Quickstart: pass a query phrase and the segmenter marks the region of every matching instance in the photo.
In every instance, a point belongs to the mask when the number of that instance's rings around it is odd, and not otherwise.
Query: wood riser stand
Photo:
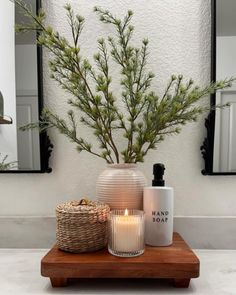
[[[188,288],[191,278],[195,278],[199,276],[199,261],[197,257],[184,241],[179,234],[175,233],[173,245],[169,247],[146,247],[145,253],[139,257],[129,258],[121,258],[110,255],[106,249],[97,252],[80,254],[67,253],[60,250],[55,245],[41,261],[41,270],[42,276],[49,277],[53,287],[66,287],[70,278],[139,278],[162,279],[172,279],[176,288]]]

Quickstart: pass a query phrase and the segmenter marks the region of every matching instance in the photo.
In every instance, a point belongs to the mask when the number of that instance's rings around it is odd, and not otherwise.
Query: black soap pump
[[[153,171],[154,179],[152,181],[152,186],[165,186],[165,181],[163,179],[165,168],[164,164],[160,163],[158,163],[153,165]]]
[[[152,187],[144,187],[144,197],[143,197],[145,216],[145,240],[146,244],[153,246],[168,246],[172,244],[173,240],[173,188],[165,186],[165,182],[163,178],[165,169],[165,167],[162,163],[158,163],[153,165],[153,172],[154,178],[152,182]]]

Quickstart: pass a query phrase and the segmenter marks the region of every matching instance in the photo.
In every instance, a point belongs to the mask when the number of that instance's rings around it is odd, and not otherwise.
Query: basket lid
[[[71,213],[76,214],[74,213],[83,214],[94,214],[100,211],[106,210],[104,211],[109,211],[110,209],[108,205],[97,201],[93,201],[86,199],[82,199],[79,201],[75,201],[77,200],[71,201],[70,201],[60,204],[56,207],[56,211],[62,213]]]

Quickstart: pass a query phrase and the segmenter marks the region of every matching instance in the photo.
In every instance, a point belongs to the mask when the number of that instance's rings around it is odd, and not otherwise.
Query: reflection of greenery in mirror
[[[15,162],[7,162],[8,155],[2,156],[0,152],[0,171],[10,170],[13,169],[17,167],[17,162],[13,161]]]
[[[104,159],[109,163],[120,162],[120,158],[127,163],[142,162],[149,150],[156,149],[158,143],[164,140],[165,136],[179,133],[182,126],[189,122],[193,122],[205,111],[210,107],[198,103],[205,97],[217,90],[229,87],[235,79],[228,79],[212,83],[204,87],[195,86],[191,79],[185,82],[182,75],[176,76],[172,74],[163,95],[159,95],[150,89],[155,74],[147,71],[148,43],[147,39],[142,40],[141,47],[136,47],[131,43],[134,30],[131,21],[133,14],[130,10],[122,20],[118,18],[108,11],[100,8],[94,9],[100,18],[101,22],[114,26],[116,33],[114,37],[110,36],[107,40],[103,39],[98,39],[98,51],[94,56],[94,63],[81,56],[80,49],[81,44],[79,40],[84,24],[84,18],[74,13],[69,3],[65,7],[72,34],[72,42],[70,42],[51,27],[45,24],[46,14],[41,10],[38,16],[34,16],[30,9],[21,1],[15,0],[29,18],[29,23],[17,27],[18,31],[39,30],[38,42],[53,54],[49,63],[52,74],[51,77],[58,82],[61,87],[71,94],[74,98],[69,100],[68,104],[73,108],[62,118],[48,109],[44,109],[39,123],[27,125],[24,130],[38,127],[43,130],[54,127],[76,144],[78,151],[85,151]],[[121,93],[113,93],[111,89],[112,78],[110,74],[110,58],[120,67],[121,73]],[[91,129],[99,144],[97,149],[79,135],[78,123],[85,125]],[[126,147],[120,151],[117,144],[120,140],[120,136],[116,139],[117,132],[121,132],[126,141]],[[73,111],[79,110],[80,114]]]

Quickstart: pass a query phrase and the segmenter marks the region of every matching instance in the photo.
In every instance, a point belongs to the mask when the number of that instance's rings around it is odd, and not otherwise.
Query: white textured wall
[[[83,48],[90,56],[94,50],[95,42],[97,37],[110,32],[108,27],[100,24],[92,11],[94,5],[101,5],[121,16],[129,8],[133,9],[135,13],[134,20],[136,28],[136,38],[139,39],[148,36],[150,41],[150,67],[157,75],[153,87],[162,94],[168,77],[173,73],[181,73],[187,77],[191,77],[200,84],[204,84],[209,81],[210,73],[210,0],[135,0],[97,1],[75,0],[70,2],[80,7],[81,12],[87,19],[83,39]],[[53,131],[50,134],[55,146],[51,163],[54,173],[41,175],[28,174],[24,175],[0,175],[0,209],[1,215],[53,215],[55,205],[62,201],[87,195],[95,197],[95,182],[98,175],[105,167],[103,161],[96,159],[85,153],[79,155],[71,144],[65,138]],[[166,164],[166,177],[168,185],[174,186],[175,191],[175,214],[187,216],[194,215],[225,216],[236,215],[236,176],[226,177],[210,177],[202,176],[200,171],[204,167],[199,148],[205,136],[203,121],[186,127],[180,136],[169,138],[160,145],[158,150],[149,154],[144,165],[139,165],[151,182],[152,164],[160,161]],[[63,102],[67,95],[53,82],[49,78],[49,74],[45,63],[44,83],[46,100],[50,100],[50,105],[60,113],[64,111]],[[69,33],[66,19],[62,7],[65,1],[49,0],[44,0],[49,17],[48,21],[59,30],[67,34]]]

